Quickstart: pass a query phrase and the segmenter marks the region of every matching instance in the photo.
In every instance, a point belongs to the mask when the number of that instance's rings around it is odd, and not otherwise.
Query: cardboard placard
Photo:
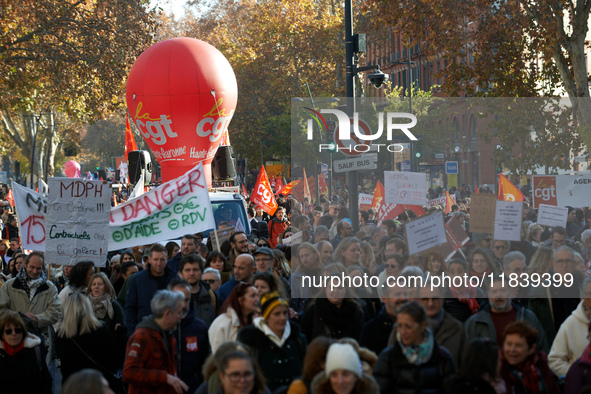
[[[211,231],[209,236],[212,241],[212,248],[216,251],[221,251],[220,246],[227,240],[229,240],[233,233],[237,231],[234,226],[232,226],[217,230]]]
[[[494,194],[486,193],[473,193],[471,196],[470,211],[470,231],[474,233],[492,233],[494,230],[494,225],[497,199]]]

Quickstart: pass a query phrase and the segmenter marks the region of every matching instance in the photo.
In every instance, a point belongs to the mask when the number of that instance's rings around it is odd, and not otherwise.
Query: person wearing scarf
[[[52,393],[52,378],[49,372],[40,348],[41,341],[39,337],[29,333],[23,320],[17,312],[8,312],[0,322],[0,331],[2,338],[0,345],[0,371],[2,371],[2,391],[8,393],[39,393],[43,394]]]
[[[444,309],[448,311],[452,316],[463,323],[471,316],[479,310],[480,306],[479,299],[486,298],[482,289],[476,287],[472,287],[466,278],[469,278],[467,263],[461,259],[454,259],[449,263],[447,273],[451,278],[451,286],[445,290],[445,296]]]
[[[503,347],[501,353],[501,377],[505,380],[507,393],[522,394],[558,394],[561,392],[548,365],[547,358],[545,353],[536,349],[536,344],[538,337],[538,331],[525,321],[517,321],[507,325],[503,334]]]
[[[257,360],[263,374],[266,378],[268,388],[273,392],[283,386],[287,386],[296,378],[301,375],[307,344],[306,338],[297,324],[289,322],[289,303],[275,291],[262,294],[260,301],[261,316],[254,318],[253,324],[242,329],[238,334],[238,341],[249,346]]]
[[[396,338],[394,345],[388,347],[381,353],[374,368],[373,374],[380,387],[380,392],[387,393],[423,392],[436,393],[449,393],[450,378],[455,372],[455,366],[451,354],[445,349],[438,346],[428,325],[427,315],[423,306],[416,302],[408,302],[400,308],[397,315]]]
[[[121,349],[125,349],[126,345],[127,330],[125,324],[125,320],[123,308],[116,300],[116,296],[115,291],[110,281],[104,273],[97,273],[92,275],[87,288],[86,293],[91,303],[94,314],[100,321],[102,321],[115,337]]]

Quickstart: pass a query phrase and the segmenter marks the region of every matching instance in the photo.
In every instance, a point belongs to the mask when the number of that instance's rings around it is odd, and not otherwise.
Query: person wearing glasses
[[[493,240],[491,244],[492,246],[491,248],[493,257],[494,257],[498,266],[502,266],[502,262],[505,255],[510,249],[511,244],[510,241],[498,240]]]
[[[239,393],[252,394],[263,394],[269,392],[264,383],[264,378],[254,361],[248,354],[240,351],[233,351],[224,355],[219,362],[218,370],[218,374],[221,385],[221,389],[216,393],[227,394]]]
[[[221,275],[219,271],[213,268],[209,267],[204,270],[202,277],[202,281],[206,283],[210,286],[210,289],[217,293],[217,291],[221,285],[222,284]]]
[[[3,392],[20,393],[36,393],[47,394],[52,393],[52,379],[40,347],[41,342],[40,338],[28,332],[24,320],[15,312],[8,312],[0,322],[0,331],[2,338],[0,345],[0,370],[2,374],[1,384]]]
[[[549,271],[550,277],[555,278],[559,276],[563,279],[560,283],[552,282],[550,287],[539,286],[531,288],[528,309],[532,310],[538,317],[547,337],[549,343],[553,343],[559,329],[562,324],[571,314],[577,307],[580,301],[580,288],[582,280],[581,275],[574,271],[574,252],[569,246],[561,246],[553,251],[553,259],[551,268]],[[567,278],[573,278],[569,287],[566,282]]]

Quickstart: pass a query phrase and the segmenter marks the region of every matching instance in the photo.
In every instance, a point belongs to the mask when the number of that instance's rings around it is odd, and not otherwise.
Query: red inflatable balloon
[[[200,162],[203,163],[208,184],[211,185],[211,162],[234,113],[237,101],[237,82],[233,71],[227,59],[214,47],[202,41],[191,38],[174,38],[155,44],[142,53],[133,65],[128,78],[126,89],[126,102],[131,117],[160,164],[163,182],[173,179],[183,174]]]

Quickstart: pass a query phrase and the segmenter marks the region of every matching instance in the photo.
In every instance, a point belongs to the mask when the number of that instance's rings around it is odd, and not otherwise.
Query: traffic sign
[[[362,140],[355,135],[353,122],[353,118],[350,118],[350,128],[351,138],[347,140],[341,140],[338,138],[339,132],[339,127],[337,126],[334,131],[333,140],[337,145],[339,152],[347,156],[357,156],[361,155],[369,150],[369,147],[359,146],[355,151],[355,147],[359,145],[364,145],[368,141]],[[369,125],[361,119],[358,120],[359,131],[364,135],[373,135]]]
[[[333,170],[337,173],[361,170],[372,170],[377,169],[376,156],[372,155],[367,155],[359,158],[346,159],[340,160],[334,160],[333,165],[334,163]]]
[[[458,174],[458,162],[456,161],[449,161],[445,163],[445,166],[446,174]]]

